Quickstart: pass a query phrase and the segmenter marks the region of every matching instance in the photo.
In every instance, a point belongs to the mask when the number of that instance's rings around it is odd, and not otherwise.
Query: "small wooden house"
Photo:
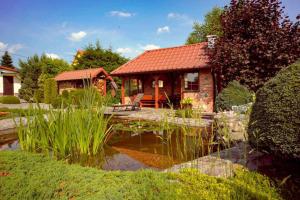
[[[207,42],[197,44],[151,50],[147,51],[113,71],[111,75],[120,77],[122,80],[121,94],[122,104],[126,104],[134,99],[136,94],[140,93],[144,93],[144,96],[141,102],[143,107],[153,107],[157,108],[167,106],[170,102],[174,105],[178,105],[182,99],[189,98],[193,99],[193,108],[201,107],[208,112],[212,112],[214,105],[214,81],[211,69],[208,63],[208,57],[206,54]]]
[[[0,66],[0,96],[5,95],[13,95],[18,96],[19,92],[20,87],[21,89],[21,81],[19,77],[19,73],[17,69],[3,66]]]
[[[98,90],[102,95],[106,95],[107,90],[107,86],[110,86],[112,90],[111,89],[113,97],[114,96],[117,86],[115,82],[114,81],[104,69],[100,67],[101,68],[95,68],[79,70],[69,71],[63,72],[59,74],[54,78],[57,82],[58,90],[59,94],[61,94],[63,90],[68,90],[68,91],[81,88],[84,88],[87,84],[92,83],[94,87],[98,89]]]

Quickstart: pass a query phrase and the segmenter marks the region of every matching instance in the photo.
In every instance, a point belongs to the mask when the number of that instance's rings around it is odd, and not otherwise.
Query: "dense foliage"
[[[193,26],[193,31],[192,31],[187,39],[186,44],[193,44],[206,41],[207,40],[206,36],[209,35],[214,35],[221,36],[222,34],[221,19],[221,15],[223,11],[224,10],[218,7],[214,7],[212,10],[205,15],[204,23],[202,24],[195,22]]]
[[[20,68],[20,76],[22,82],[20,92],[20,97],[28,101],[28,100],[33,99],[34,96],[43,99],[44,87],[44,81],[49,78],[51,78],[63,71],[69,70],[70,68],[69,64],[63,60],[59,59],[53,59],[43,55],[41,56],[35,55],[30,57],[25,61],[20,60],[19,64]]]
[[[10,67],[10,68],[14,68],[12,59],[11,57],[8,53],[8,51],[5,51],[5,52],[1,59],[1,66]]]
[[[77,62],[73,62],[73,67],[75,70],[80,69],[84,69],[102,67],[109,73],[120,66],[128,61],[129,60],[123,57],[119,54],[114,52],[110,49],[105,49],[100,46],[99,42],[98,41],[95,45],[91,44],[87,46],[84,50],[82,54],[77,54],[75,58]]]
[[[300,56],[300,16],[297,17],[297,21],[293,24],[288,17],[284,17],[283,8],[279,0],[248,0],[242,1],[232,0],[229,7],[226,6],[221,18],[221,25],[223,34],[217,41],[214,49],[211,53],[211,63],[217,76],[218,86],[219,89],[226,86],[230,81],[237,80],[242,84],[255,91],[261,87],[266,81],[275,76],[278,71],[292,63]]]
[[[229,83],[227,87],[223,89],[221,93],[220,92],[216,98],[216,104],[217,110],[231,110],[233,105],[234,106],[244,105],[253,101],[253,94],[244,86],[243,86],[236,81],[233,81]]]
[[[46,79],[44,83],[44,102],[48,104],[51,104],[57,96],[57,84],[55,80],[56,79],[50,78],[48,79]]]
[[[18,97],[14,96],[4,96],[0,97],[0,103],[5,104],[20,104],[20,99]]]
[[[300,63],[292,65],[278,73],[278,75],[269,81],[260,89],[258,91],[256,95],[256,100],[253,106],[248,129],[250,143],[253,147],[267,151],[283,159],[295,159],[300,160],[300,128],[299,124],[300,108]]]
[[[242,170],[238,170],[233,178],[226,179],[207,176],[191,170],[178,173],[164,173],[147,170],[134,172],[116,171],[104,171],[91,168],[87,168],[76,165],[68,165],[58,161],[52,160],[48,157],[35,154],[16,151],[0,151],[1,160],[0,165],[0,169],[3,175],[0,178],[0,199],[219,199],[281,199],[274,188],[270,186],[270,181],[265,177],[258,174]]]

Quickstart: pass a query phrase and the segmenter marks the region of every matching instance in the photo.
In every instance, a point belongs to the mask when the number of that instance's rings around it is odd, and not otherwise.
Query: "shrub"
[[[253,98],[253,94],[244,86],[242,86],[239,82],[235,81],[233,81],[229,83],[227,87],[223,89],[221,93],[219,93],[216,99],[216,106],[218,111],[223,110],[231,110],[232,106],[237,106],[246,104],[252,102]]]
[[[57,95],[57,84],[55,80],[51,78],[47,79],[46,79],[44,83],[44,102],[48,104],[52,103],[56,97]]]
[[[69,94],[68,90],[63,90],[61,96],[62,94],[62,98],[67,99],[69,98]]]
[[[71,103],[70,104],[71,99],[69,98],[65,98],[61,95],[57,96],[51,103],[51,104],[53,108],[64,108],[68,107]]]
[[[175,116],[181,118],[193,118],[193,110],[191,109],[180,109],[175,111]]]
[[[267,82],[261,89],[259,89],[256,95],[256,100],[253,106],[248,129],[249,139],[250,143],[252,146],[269,152],[280,158],[287,159],[293,159],[300,160],[300,123],[299,119],[300,113],[300,63],[294,64],[279,72],[276,77]]]
[[[0,102],[3,104],[20,104],[20,99],[18,97],[14,96],[4,96],[0,98]]]
[[[78,89],[70,91],[69,96],[72,102],[72,104],[79,105],[80,101],[83,99],[85,92],[85,90],[83,89]]]
[[[36,91],[35,89],[34,96],[34,101],[38,103],[39,103],[43,102],[44,98],[44,94],[43,90],[39,89],[37,89]]]

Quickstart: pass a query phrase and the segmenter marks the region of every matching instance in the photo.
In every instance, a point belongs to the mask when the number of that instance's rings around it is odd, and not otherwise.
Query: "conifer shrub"
[[[51,78],[47,79],[46,79],[44,83],[44,102],[48,104],[50,104],[54,101],[57,96],[57,84],[55,80]]]
[[[261,89],[259,89],[256,95],[256,100],[253,106],[248,129],[249,139],[251,145],[259,150],[264,150],[273,154],[278,158],[285,159],[300,160],[300,81],[300,63],[292,65],[278,73],[276,77],[267,82]]]
[[[253,98],[253,95],[251,91],[246,87],[242,85],[238,82],[237,81],[233,81],[229,83],[227,87],[223,89],[221,93],[219,93],[216,99],[216,106],[218,111],[223,110],[231,110],[232,108],[232,106],[237,106],[246,104],[252,102]]]

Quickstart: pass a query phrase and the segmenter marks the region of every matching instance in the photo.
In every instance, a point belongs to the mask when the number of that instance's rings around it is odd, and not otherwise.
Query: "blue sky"
[[[18,59],[23,59],[36,53],[39,54],[45,53],[50,56],[55,57],[59,57],[71,62],[76,51],[83,48],[90,43],[95,43],[98,39],[104,48],[111,47],[125,56],[131,58],[146,50],[161,47],[177,46],[183,44],[192,29],[192,25],[194,21],[202,22],[205,14],[215,6],[225,6],[230,0],[114,0],[107,1],[85,0],[15,0],[1,0],[0,7],[0,55],[6,50],[12,53],[15,65],[18,65]],[[285,11],[293,21],[300,12],[300,5],[299,0],[283,0]]]

